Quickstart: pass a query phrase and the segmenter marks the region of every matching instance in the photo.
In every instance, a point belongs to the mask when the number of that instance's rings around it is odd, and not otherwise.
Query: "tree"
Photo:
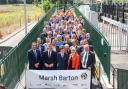
[[[43,4],[43,8],[45,11],[46,13],[50,8],[50,1],[48,0],[44,0],[42,4]]]
[[[50,0],[51,3],[55,4],[58,0]]]

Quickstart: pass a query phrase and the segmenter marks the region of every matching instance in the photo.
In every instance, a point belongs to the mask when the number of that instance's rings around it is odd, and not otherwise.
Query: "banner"
[[[37,88],[42,89],[90,89],[91,78],[91,74],[90,70],[28,70],[26,73],[26,82],[27,86],[26,84],[27,89],[39,89]]]

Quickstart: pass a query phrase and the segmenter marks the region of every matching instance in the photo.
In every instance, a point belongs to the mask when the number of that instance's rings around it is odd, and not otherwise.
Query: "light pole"
[[[27,17],[26,4],[26,0],[24,0],[24,16],[25,28],[25,35],[27,35]]]

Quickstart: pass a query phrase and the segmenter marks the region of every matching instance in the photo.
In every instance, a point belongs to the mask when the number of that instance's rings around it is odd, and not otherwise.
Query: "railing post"
[[[112,73],[113,77],[113,89],[115,89],[115,68],[113,71],[113,75]]]
[[[122,23],[125,23],[125,19],[123,18],[125,18],[124,15],[124,4],[122,4]]]
[[[114,4],[112,4],[112,19],[114,19]]]
[[[99,62],[99,81],[101,81],[101,64]]]
[[[119,21],[119,12],[118,9],[119,11],[118,6],[120,5],[116,4],[116,11],[117,21]]]

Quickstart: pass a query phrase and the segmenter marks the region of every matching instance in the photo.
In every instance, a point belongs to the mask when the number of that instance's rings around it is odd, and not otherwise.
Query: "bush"
[[[45,11],[46,13],[50,8],[50,1],[48,0],[44,0],[43,4],[43,8]]]

